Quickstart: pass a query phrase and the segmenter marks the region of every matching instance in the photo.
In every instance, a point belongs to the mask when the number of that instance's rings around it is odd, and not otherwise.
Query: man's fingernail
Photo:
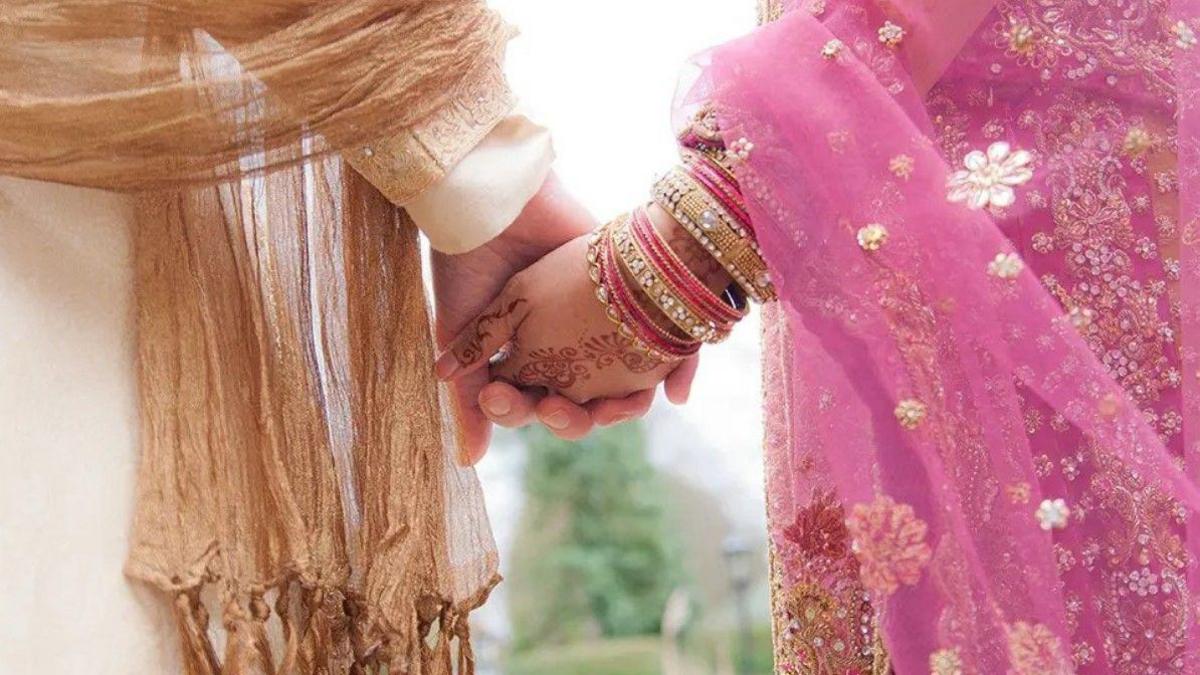
[[[617,415],[606,421],[604,426],[614,426],[625,422],[630,420],[632,416],[625,414],[627,415]]]
[[[506,396],[496,396],[483,401],[483,407],[488,414],[494,416],[503,416],[511,413],[511,404]]]
[[[448,380],[459,370],[460,366],[455,355],[451,352],[447,352],[438,359],[435,364],[435,373],[438,378],[442,380]]]
[[[564,411],[557,411],[546,416],[543,421],[549,427],[556,430],[564,430],[569,426],[570,420],[569,415]]]

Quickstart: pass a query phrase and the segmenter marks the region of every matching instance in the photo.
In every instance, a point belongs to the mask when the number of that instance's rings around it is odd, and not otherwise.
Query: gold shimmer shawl
[[[466,614],[482,603],[498,578],[495,552],[475,476],[453,465],[453,434],[431,371],[431,336],[416,236],[403,211],[394,206],[435,181],[506,113],[511,104],[499,67],[509,29],[479,1],[234,0],[9,0],[0,7],[0,173],[137,194],[136,277],[142,458],[127,573],[168,592],[175,606],[186,672],[197,675],[282,673],[444,673],[473,670]]]

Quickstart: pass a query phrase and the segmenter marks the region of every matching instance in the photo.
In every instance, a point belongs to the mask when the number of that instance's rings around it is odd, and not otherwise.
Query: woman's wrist
[[[673,217],[657,204],[651,204],[647,210],[653,224],[663,239],[689,270],[713,292],[720,295],[734,280],[721,264]]]

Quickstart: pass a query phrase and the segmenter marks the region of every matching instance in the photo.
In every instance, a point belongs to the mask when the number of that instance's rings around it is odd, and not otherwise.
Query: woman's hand
[[[478,249],[462,255],[433,254],[432,267],[437,313],[436,333],[439,347],[444,347],[479,315],[490,313],[489,306],[513,276],[557,247],[591,231],[596,222],[552,175],[505,233]],[[507,427],[521,427],[537,419],[563,438],[581,438],[597,424],[607,425],[644,414],[652,401],[653,390],[618,399],[592,402],[586,409],[559,395],[529,390],[523,391],[503,380],[492,380],[486,368],[477,368],[470,372],[462,371],[451,383],[451,392],[460,426],[461,463],[475,463],[485,452],[489,441],[492,422]],[[556,281],[545,277],[539,282],[554,288]],[[686,391],[669,393],[678,398],[686,398]]]
[[[619,334],[596,295],[596,287],[588,275],[586,256],[588,236],[581,236],[557,249],[508,281],[500,295],[454,340],[436,364],[440,377],[456,380],[485,372],[491,358],[507,347],[504,358],[491,367],[492,387],[519,386],[524,404],[536,406],[538,417],[560,436],[577,439],[591,429],[579,416],[589,416],[598,424],[613,424],[644,413],[652,401],[655,387],[665,379],[668,398],[679,404],[686,400],[697,362],[695,358],[669,363],[652,360]],[[569,406],[560,396],[584,407]],[[491,394],[486,387],[480,397]]]
[[[443,348],[494,300],[509,278],[559,246],[592,229],[595,224],[593,217],[561,185],[555,175],[551,174],[514,223],[498,236],[482,246],[465,254],[449,255],[433,252],[431,261],[436,309],[436,338],[439,348]],[[460,444],[465,460],[482,455],[490,441],[491,425],[485,410],[480,408],[481,392],[490,380],[485,370],[458,379],[451,383],[450,390],[460,428]],[[501,401],[506,416],[528,420],[533,414],[530,406],[523,406],[524,400],[515,390],[494,387],[488,400]]]

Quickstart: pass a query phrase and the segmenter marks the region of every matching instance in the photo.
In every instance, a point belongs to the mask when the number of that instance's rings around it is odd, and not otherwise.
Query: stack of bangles
[[[758,247],[738,182],[730,166],[731,155],[724,147],[710,111],[702,111],[680,137],[683,162],[656,183],[653,192],[654,201],[672,216],[734,280],[722,297],[711,290],[675,253],[657,230],[645,206],[612,221],[594,233],[587,252],[591,278],[597,286],[597,295],[621,334],[647,355],[661,361],[676,361],[695,354],[704,343],[717,343],[728,337],[735,324],[749,312],[745,297],[761,303],[776,297]]]

